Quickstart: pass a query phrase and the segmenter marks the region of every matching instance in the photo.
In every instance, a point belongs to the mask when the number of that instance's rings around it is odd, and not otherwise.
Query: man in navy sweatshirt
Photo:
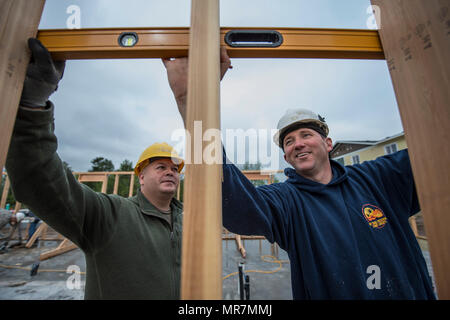
[[[294,299],[435,299],[429,274],[420,248],[408,222],[408,218],[420,210],[407,149],[357,165],[345,167],[328,157],[332,147],[332,140],[328,137],[329,129],[323,118],[308,109],[290,110],[280,119],[274,141],[284,152],[284,158],[293,168],[285,169],[286,182],[256,187],[232,164],[227,160],[224,152],[222,196],[223,208],[223,224],[229,230],[240,235],[263,235],[271,242],[275,242],[288,253],[291,265],[291,279]],[[186,109],[186,89],[187,59],[164,60],[168,73],[169,82],[184,121]],[[226,51],[221,49],[221,67],[222,77],[231,64]]]

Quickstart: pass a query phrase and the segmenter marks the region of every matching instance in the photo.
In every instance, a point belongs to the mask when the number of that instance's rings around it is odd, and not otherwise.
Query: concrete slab
[[[29,299],[38,300],[79,300],[84,298],[85,275],[80,275],[80,288],[71,288],[73,273],[67,273],[68,267],[75,266],[83,273],[86,269],[84,254],[78,249],[63,254],[44,261],[39,261],[40,253],[56,247],[59,242],[53,241],[40,241],[40,248],[12,248],[6,253],[0,255],[0,300],[25,300]],[[258,240],[243,240],[244,245],[247,251],[247,258],[243,260],[236,248],[235,241],[223,241],[223,276],[238,271],[238,262],[245,262],[245,270],[268,271],[279,270],[274,273],[249,272],[251,299],[292,299],[290,284],[290,269],[288,263],[282,263],[282,269],[278,263],[263,262],[261,255],[271,255],[271,247],[267,240],[261,241],[261,248]],[[223,293],[224,299],[239,299],[238,276],[233,275],[224,280]],[[35,262],[40,263],[37,275],[31,277],[30,270]],[[287,254],[279,249],[279,260],[287,260]],[[9,265],[14,268],[4,268]],[[266,257],[269,261],[273,259]]]
[[[82,272],[86,270],[84,254],[78,249],[63,254],[44,261],[40,261],[39,272],[34,276],[30,276],[30,269],[34,262],[38,262],[39,256],[42,252],[56,247],[59,242],[53,241],[45,241],[40,243],[40,247],[28,249],[24,248],[13,248],[8,252],[0,255],[0,300],[79,300],[84,298],[85,275],[79,275],[80,288],[74,288],[73,273],[67,273],[67,267],[74,266]],[[227,277],[223,282],[223,300],[239,300],[239,279],[237,274],[239,262],[245,263],[244,271],[250,278],[250,300],[291,300],[292,298],[290,266],[286,252],[278,248],[278,252],[272,252],[271,244],[266,240],[242,240],[248,256],[244,259],[238,251],[234,240],[223,241],[223,277]],[[424,250],[425,259],[432,276],[432,268],[429,253]],[[281,261],[281,268],[280,263],[271,261],[275,259]],[[11,266],[15,268],[7,268],[3,266]]]
[[[56,247],[61,242],[53,241],[41,241],[38,247],[28,249],[26,248],[12,248],[6,253],[0,254],[0,300],[80,300],[84,298],[84,291],[85,275],[79,275],[80,284],[80,288],[73,288],[73,272],[67,273],[67,267],[74,266],[82,272],[86,270],[84,254],[78,249],[66,253],[44,261],[39,261],[39,257],[42,252]],[[33,264],[39,262],[38,273],[34,276],[30,276],[30,271]],[[12,268],[6,268],[3,266],[9,266]],[[69,280],[69,287],[67,284]]]

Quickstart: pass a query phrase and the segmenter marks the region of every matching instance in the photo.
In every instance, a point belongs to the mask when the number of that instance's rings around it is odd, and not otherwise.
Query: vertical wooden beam
[[[6,177],[4,187],[2,192],[2,196],[0,202],[0,208],[5,208],[6,203],[9,191],[10,185],[9,177],[6,174]]]
[[[27,38],[36,36],[38,27],[45,2],[45,0],[0,0],[0,95],[2,102],[0,105],[0,171],[4,166],[15,120],[25,77],[26,71],[30,56],[27,43]]]
[[[134,177],[135,177],[134,173],[131,173],[130,176],[129,194],[129,197],[132,197],[133,196],[134,186]]]
[[[450,138],[450,18],[450,0],[372,0],[372,4],[379,6],[381,21],[380,35],[395,92],[409,150],[420,202],[428,237],[431,257],[439,299],[450,299],[450,278],[448,274],[450,267],[450,180],[450,149],[448,145]]]
[[[221,210],[222,206],[221,191],[221,164],[216,163],[208,164],[204,154],[206,142],[203,141],[203,133],[211,128],[220,129],[220,99],[219,95],[220,73],[220,51],[219,0],[192,0],[189,59],[188,89],[186,127],[192,139],[187,139],[187,150],[194,150],[194,164],[187,164],[184,193],[184,204],[181,285],[181,299],[222,299],[222,266],[221,233],[222,223]],[[220,144],[217,140],[219,147],[214,150],[219,163],[223,160]],[[194,131],[194,121],[201,121],[202,132]],[[188,141],[193,139],[197,143],[201,143],[201,148],[191,148],[193,141]]]
[[[113,194],[117,195],[118,191],[119,179],[119,174],[115,174],[115,178],[114,185]]]
[[[108,176],[106,173],[105,174],[102,181],[101,180],[102,184],[101,191],[102,193],[106,193],[107,192]]]

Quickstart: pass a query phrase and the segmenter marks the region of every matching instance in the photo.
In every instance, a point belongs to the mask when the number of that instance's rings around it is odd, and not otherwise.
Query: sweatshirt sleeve
[[[389,155],[382,156],[372,161],[368,161],[361,164],[361,166],[366,168],[375,179],[377,181],[378,185],[384,187],[384,193],[388,197],[391,204],[398,210],[395,211],[406,219],[420,211],[420,206],[416,190],[415,183],[410,161],[408,150],[405,149]]]
[[[31,110],[19,107],[7,157],[6,168],[16,200],[25,204],[40,218],[53,228],[68,238],[85,251],[91,250],[106,242],[109,236],[113,233],[116,217],[116,204],[110,196],[95,192],[86,186],[78,182],[70,171],[64,169],[62,162],[57,153],[57,139],[54,133],[53,104],[49,101],[47,110]]]
[[[224,149],[223,178],[222,189],[223,223],[226,228],[234,233],[244,235],[264,235],[271,243],[276,242],[284,249],[286,249],[287,242],[287,217],[286,213],[288,209],[284,202],[281,190],[274,185],[267,185],[256,187],[241,173],[239,169],[230,162],[227,158]]]

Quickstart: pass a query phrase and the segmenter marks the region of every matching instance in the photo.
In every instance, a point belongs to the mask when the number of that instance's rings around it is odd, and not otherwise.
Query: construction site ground
[[[17,247],[9,249],[6,253],[0,254],[0,300],[78,300],[84,298],[85,273],[80,275],[80,288],[74,288],[73,273],[66,272],[69,267],[78,268],[83,273],[86,269],[84,254],[79,248],[40,262],[39,257],[42,252],[56,247],[61,241],[40,241],[38,247],[31,248]],[[250,277],[250,299],[254,300],[287,299],[292,299],[290,279],[290,268],[287,255],[283,250],[278,249],[278,259],[284,262],[265,262],[260,257],[264,255],[269,255],[263,258],[269,261],[276,259],[268,256],[274,253],[271,244],[266,240],[254,240],[242,240],[246,250],[246,258],[244,259],[238,250],[234,240],[223,240],[223,277],[229,276],[223,281],[223,298],[229,300],[239,300],[240,296],[238,286],[238,263],[245,262],[244,272]],[[31,267],[36,262],[40,263],[37,275],[30,276]],[[261,272],[274,272],[272,273],[259,273]]]
[[[82,272],[86,271],[85,259],[81,250],[76,249],[43,261],[39,261],[39,255],[45,251],[56,247],[61,241],[40,241],[40,246],[28,249],[23,247],[10,248],[8,252],[0,254],[0,300],[79,300],[84,298],[84,292],[85,274],[80,275],[80,288],[73,288],[73,274],[66,272],[69,266],[74,266]],[[223,300],[240,300],[237,271],[239,262],[245,262],[244,273],[250,277],[250,300],[292,300],[290,272],[287,253],[281,249],[274,247],[266,240],[242,240],[247,254],[245,260],[237,249],[235,241],[231,240],[223,240],[223,247]],[[422,249],[430,271],[431,267],[430,258],[426,241],[419,240]],[[38,272],[35,276],[30,276],[30,269],[35,262],[40,262]]]

